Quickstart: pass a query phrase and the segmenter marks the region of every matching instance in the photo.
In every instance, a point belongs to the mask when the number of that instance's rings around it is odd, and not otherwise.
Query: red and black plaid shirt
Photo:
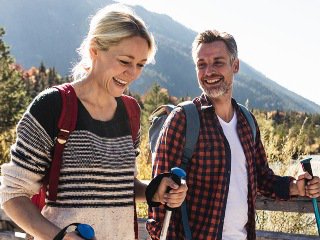
[[[223,224],[228,194],[231,169],[231,154],[230,147],[211,103],[205,95],[201,95],[193,100],[198,109],[200,120],[200,131],[198,141],[192,158],[187,167],[187,183],[188,189],[187,198],[187,208],[189,219],[189,223],[193,239],[197,240],[206,239],[222,239]],[[256,142],[254,144],[253,134],[248,122],[240,110],[235,100],[231,100],[237,115],[237,130],[246,158],[248,178],[248,221],[246,225],[247,235],[248,240],[255,239],[255,204],[257,192],[269,197],[285,200],[289,198],[289,185],[292,177],[281,177],[274,175],[273,171],[269,168],[264,148],[260,139],[260,133],[257,126]],[[160,141],[156,157],[153,168],[153,176],[165,172],[169,172],[172,167],[180,166],[183,153],[183,148],[185,144],[185,116],[181,108],[178,108],[168,117],[160,137]],[[153,211],[149,211],[149,219],[147,222],[147,229],[152,239],[159,239],[165,212],[164,206],[157,208],[153,208]],[[184,239],[184,235],[180,209],[173,211],[170,223],[167,238],[171,240]],[[148,221],[153,218],[156,221]]]

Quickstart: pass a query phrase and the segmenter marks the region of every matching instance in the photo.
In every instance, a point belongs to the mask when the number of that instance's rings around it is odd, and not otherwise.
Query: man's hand
[[[298,180],[293,182],[290,186],[290,194],[293,195],[306,196],[312,198],[316,198],[320,196],[320,178],[317,176],[312,177],[309,173],[305,172],[304,173],[298,176]]]
[[[186,184],[184,183],[179,186],[170,178],[168,177],[164,177],[161,181],[159,186],[157,190],[152,199],[152,201],[156,202],[160,202],[163,204],[167,204],[168,207],[172,208],[176,208],[180,206],[183,202],[186,196],[187,191],[188,189]],[[171,189],[168,194],[166,191],[169,186]]]

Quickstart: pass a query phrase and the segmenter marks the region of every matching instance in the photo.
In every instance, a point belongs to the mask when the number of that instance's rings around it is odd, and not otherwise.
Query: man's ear
[[[238,73],[239,69],[240,65],[239,67],[240,63],[240,62],[238,58],[234,60],[233,65],[233,73]]]

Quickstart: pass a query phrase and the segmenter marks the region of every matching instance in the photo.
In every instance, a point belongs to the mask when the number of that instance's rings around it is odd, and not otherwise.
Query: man
[[[312,179],[308,173],[304,173],[298,177],[297,182],[294,178],[276,176],[268,165],[265,151],[260,138],[260,134],[256,120],[257,133],[255,141],[250,126],[237,103],[232,97],[234,76],[239,70],[239,62],[236,43],[232,35],[214,30],[200,33],[194,40],[192,53],[196,68],[198,82],[203,92],[202,95],[193,100],[198,109],[200,120],[200,129],[198,141],[192,159],[188,162],[187,175],[188,194],[186,198],[189,223],[193,239],[199,240],[203,239],[248,240],[255,239],[255,204],[257,192],[269,197],[281,200],[286,200],[295,195],[314,197],[319,197],[320,188],[319,177],[314,177],[306,187],[304,179]],[[185,142],[184,132],[186,123],[184,112],[180,108],[169,115],[161,135],[153,170],[153,175],[168,171],[172,166],[180,166]],[[152,239],[158,239],[160,233],[165,212],[164,208],[161,206],[148,214],[156,221],[148,221],[147,229]],[[184,239],[180,210],[172,215],[167,239]]]

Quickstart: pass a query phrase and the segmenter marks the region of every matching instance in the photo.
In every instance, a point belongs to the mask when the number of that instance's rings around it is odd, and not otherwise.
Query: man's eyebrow
[[[222,56],[217,56],[219,57],[215,57],[214,60],[222,60],[226,59]],[[205,61],[204,58],[199,58],[197,61],[197,63],[200,62]]]
[[[213,58],[216,60],[225,59],[224,57],[220,56],[218,57]]]

